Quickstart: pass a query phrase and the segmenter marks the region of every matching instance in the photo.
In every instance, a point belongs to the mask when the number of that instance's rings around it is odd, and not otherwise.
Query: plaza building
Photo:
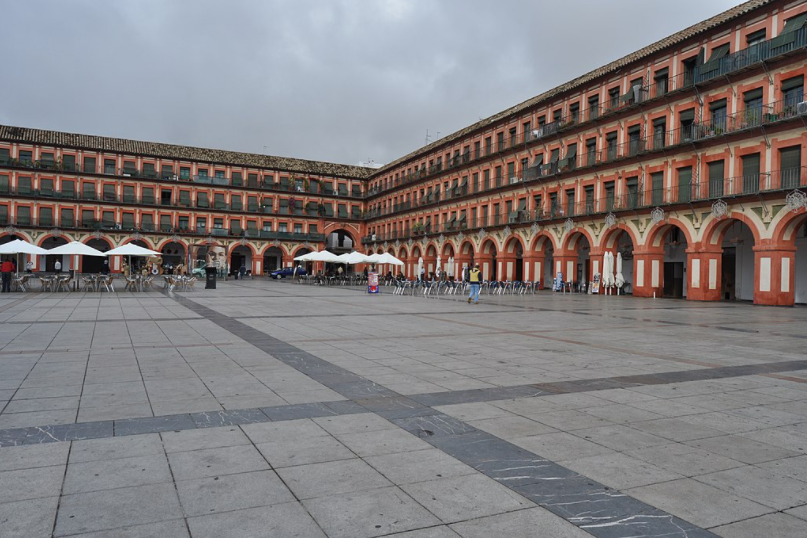
[[[106,249],[132,240],[180,258],[196,245],[225,245],[232,267],[245,263],[255,274],[287,264],[303,251],[324,248],[391,253],[405,261],[404,274],[413,278],[420,257],[429,271],[452,256],[457,274],[463,265],[479,262],[486,279],[539,281],[544,286],[560,273],[565,280],[584,284],[601,271],[604,253],[622,254],[627,292],[644,297],[685,297],[691,300],[749,299],[759,304],[788,305],[807,302],[807,168],[805,164],[807,121],[804,81],[807,70],[807,4],[801,2],[751,0],[443,138],[377,169],[4,126],[0,126],[0,217],[6,237],[14,234],[46,247],[73,239]],[[38,260],[40,271],[53,261]]]

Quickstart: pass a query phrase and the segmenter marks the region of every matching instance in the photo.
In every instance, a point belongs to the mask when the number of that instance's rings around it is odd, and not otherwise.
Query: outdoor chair
[[[52,291],[53,286],[53,282],[51,278],[47,277],[44,277],[40,276],[39,279],[41,287],[41,291]]]
[[[133,276],[126,276],[125,279],[126,281],[125,290],[133,291],[137,291],[137,286],[138,282],[137,277]]]
[[[29,277],[30,276],[26,274],[22,274],[13,278],[13,284],[18,290],[23,292],[27,292],[25,285]]]
[[[57,288],[56,291],[65,291],[70,292],[70,284],[72,281],[72,275],[64,277],[59,277],[57,284]]]
[[[95,282],[92,277],[84,276],[86,277],[81,277],[82,283],[81,291],[93,291],[96,289],[94,288]]]
[[[191,277],[186,279],[184,289],[188,291],[194,291],[194,286],[197,280],[196,277]]]
[[[103,285],[107,292],[113,292],[115,291],[114,286],[114,276],[110,275],[100,281],[102,285]]]
[[[155,276],[149,276],[143,281],[143,285],[142,290],[145,291],[149,288],[151,288],[153,283],[154,277]]]

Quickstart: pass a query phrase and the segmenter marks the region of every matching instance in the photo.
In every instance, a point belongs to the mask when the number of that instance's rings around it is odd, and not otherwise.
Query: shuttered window
[[[758,153],[742,156],[742,193],[756,193],[759,189],[760,165],[760,154]]]
[[[722,197],[723,195],[724,173],[724,160],[717,161],[708,163],[709,187],[709,198]]]
[[[781,184],[782,188],[794,188],[801,185],[801,146],[793,146],[786,148],[782,148],[780,152]]]
[[[663,203],[664,186],[663,183],[663,172],[656,172],[651,174],[652,203],[654,205],[659,205]]]
[[[678,168],[678,202],[688,202],[691,200],[692,180],[692,168],[690,167]]]

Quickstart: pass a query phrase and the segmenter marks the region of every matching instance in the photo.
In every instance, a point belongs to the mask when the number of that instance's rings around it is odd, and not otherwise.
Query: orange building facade
[[[732,9],[439,140],[377,170],[327,163],[0,126],[0,219],[7,235],[16,234],[46,247],[71,238],[106,248],[134,240],[174,257],[200,244],[225,245],[233,267],[245,263],[256,274],[291,263],[292,258],[308,249],[335,248],[390,252],[405,261],[404,274],[413,277],[421,256],[428,271],[453,256],[456,274],[469,263],[479,262],[487,279],[550,282],[559,272],[566,281],[585,283],[601,271],[604,252],[621,253],[626,292],[645,297],[685,297],[691,300],[743,299],[760,304],[785,305],[807,302],[807,103],[803,92],[807,66],[807,3],[755,0]]]

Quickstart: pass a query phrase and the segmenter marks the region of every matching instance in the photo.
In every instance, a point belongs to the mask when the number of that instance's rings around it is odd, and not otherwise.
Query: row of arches
[[[423,257],[426,273],[433,272],[438,254],[444,261],[454,256],[456,275],[466,264],[479,263],[485,279],[540,280],[543,285],[550,282],[559,271],[565,280],[587,282],[602,269],[602,257],[606,251],[621,255],[623,261],[624,291],[640,296],[672,297],[699,300],[747,300],[762,304],[784,304],[807,303],[807,212],[801,211],[782,218],[772,231],[772,237],[762,237],[758,223],[741,213],[732,213],[721,219],[714,219],[706,225],[698,240],[687,223],[675,218],[667,218],[643,234],[643,242],[638,242],[636,230],[624,224],[618,224],[604,231],[597,243],[588,229],[578,227],[565,234],[560,244],[552,234],[542,229],[528,241],[515,234],[500,242],[495,236],[465,238],[457,246],[450,238],[440,244],[432,241],[424,245],[388,247],[386,251],[407,262],[403,272],[409,278],[416,276],[418,258]]]

